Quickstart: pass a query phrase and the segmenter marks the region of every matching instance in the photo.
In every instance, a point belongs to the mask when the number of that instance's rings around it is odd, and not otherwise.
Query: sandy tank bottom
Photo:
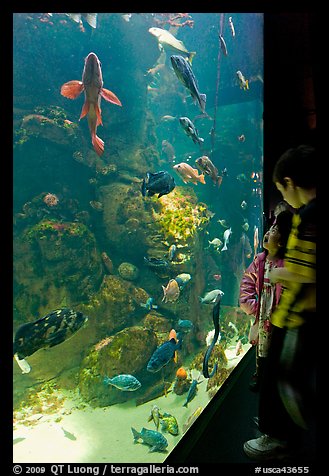
[[[31,425],[27,426],[24,422],[20,423],[19,419],[14,423],[13,440],[13,463],[162,463],[183,435],[188,418],[201,406],[203,410],[209,402],[209,397],[206,390],[207,380],[202,377],[203,381],[198,385],[198,390],[196,395],[187,407],[183,407],[187,394],[177,395],[172,392],[136,407],[135,400],[102,408],[93,408],[83,402],[77,391],[60,390],[63,400],[62,408],[55,414],[32,414],[30,418]],[[176,417],[180,433],[176,436],[159,430],[168,440],[167,452],[150,452],[150,447],[140,442],[134,443],[131,427],[135,428],[138,432],[144,427],[152,430],[156,430],[154,423],[148,420],[153,405],[157,405],[162,413],[167,412]],[[235,356],[234,347],[225,349],[228,360],[228,367],[235,367],[249,348],[247,344],[239,356]]]

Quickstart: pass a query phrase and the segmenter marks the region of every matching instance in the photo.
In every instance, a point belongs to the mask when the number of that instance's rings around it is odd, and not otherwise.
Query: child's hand
[[[281,279],[280,273],[280,269],[283,269],[281,268],[272,268],[272,270],[270,270],[269,275],[270,282],[274,284],[280,281]]]

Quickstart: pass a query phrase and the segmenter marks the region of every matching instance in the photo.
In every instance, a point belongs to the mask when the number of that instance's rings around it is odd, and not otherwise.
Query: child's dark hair
[[[284,258],[287,243],[291,228],[292,222],[293,213],[288,210],[284,210],[278,214],[274,223],[278,227],[278,231],[280,235],[280,247],[278,251],[277,256],[282,259]]]
[[[284,152],[275,164],[272,178],[274,183],[279,183],[285,187],[286,186],[285,177],[288,177],[292,179],[295,185],[306,189],[310,189],[316,186],[316,173],[317,169],[316,158],[316,150],[313,146],[307,145],[301,145],[295,148],[291,148]]]

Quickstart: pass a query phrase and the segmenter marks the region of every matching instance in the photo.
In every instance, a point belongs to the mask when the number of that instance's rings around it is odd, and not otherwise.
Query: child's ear
[[[285,185],[285,189],[288,186],[294,186],[294,184],[293,180],[289,177],[284,177],[283,182],[284,180]]]

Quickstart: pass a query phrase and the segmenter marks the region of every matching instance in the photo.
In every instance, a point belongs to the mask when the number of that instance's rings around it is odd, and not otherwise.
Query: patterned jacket
[[[255,316],[256,320],[259,318],[260,304],[260,297],[263,285],[265,263],[267,252],[265,251],[256,255],[253,261],[245,271],[240,284],[240,307],[246,314]],[[275,298],[275,307],[278,303],[282,292],[282,287],[280,283],[276,283]],[[277,261],[277,267],[283,267],[283,258]]]

